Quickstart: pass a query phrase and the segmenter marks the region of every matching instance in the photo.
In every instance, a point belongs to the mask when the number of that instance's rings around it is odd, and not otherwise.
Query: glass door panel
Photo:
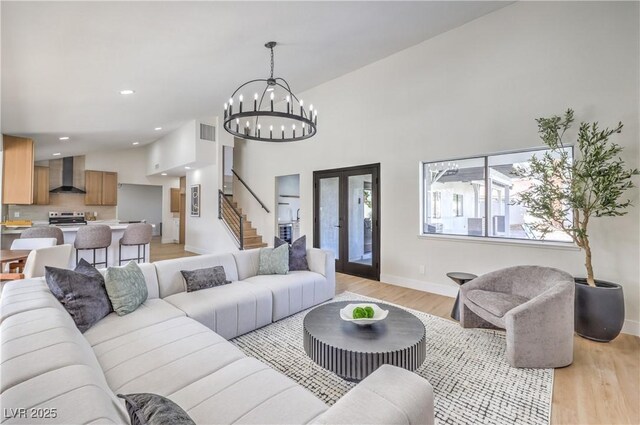
[[[340,259],[340,177],[321,178],[319,181],[319,235],[320,248],[334,252],[336,260]]]
[[[314,247],[332,251],[336,259],[336,271],[379,280],[380,270],[379,183],[379,164],[369,165],[314,172]]]
[[[372,215],[373,199],[372,186],[373,178],[372,174],[364,174],[360,175],[348,175],[348,262],[372,266]]]

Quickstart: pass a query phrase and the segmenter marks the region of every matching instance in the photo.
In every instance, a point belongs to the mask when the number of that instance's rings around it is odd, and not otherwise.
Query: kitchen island
[[[110,245],[107,249],[108,254],[107,256],[108,266],[119,266],[119,241],[123,235],[128,223],[120,223],[116,221],[89,221],[86,225],[58,226],[62,231],[64,236],[64,244],[70,244],[73,246],[77,232],[80,227],[96,225],[102,224],[110,227],[112,231],[112,240]],[[3,240],[3,249],[6,244],[10,245],[11,241],[19,236],[25,228],[6,228],[2,230]],[[122,258],[130,258],[138,256],[136,246],[122,246]],[[93,250],[80,250],[78,253],[78,259],[83,258],[89,262],[93,262]],[[100,263],[104,261],[105,251],[103,248],[96,251],[96,262]],[[76,260],[76,251],[74,247],[69,264],[69,268],[75,268]],[[145,246],[145,257],[144,262],[150,262],[150,243]],[[50,226],[47,224],[34,223],[34,227],[45,226]],[[101,263],[98,268],[105,267]],[[142,246],[140,250],[142,255]]]

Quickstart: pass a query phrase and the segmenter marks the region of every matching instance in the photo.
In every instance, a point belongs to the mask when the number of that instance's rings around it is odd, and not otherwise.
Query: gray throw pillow
[[[289,270],[289,254],[288,245],[283,245],[276,248],[261,248],[259,254],[259,266],[258,275],[287,274]]]
[[[304,271],[309,270],[308,264],[306,256],[306,234],[294,241],[289,247],[289,271]],[[282,245],[287,244],[287,242],[277,237],[274,237],[274,247],[278,247]]]
[[[191,292],[231,283],[231,281],[226,280],[226,274],[224,268],[221,266],[214,266],[214,267],[198,269],[189,271],[190,270],[181,270],[181,271],[186,283],[187,292]]]
[[[83,333],[113,310],[105,288],[104,278],[98,270],[83,259],[81,259],[75,270],[71,270],[45,266],[45,280],[52,293],[64,307],[71,316],[79,330]]]
[[[120,316],[128,314],[136,310],[148,298],[148,291],[143,273],[136,263],[132,261],[122,267],[108,267],[105,277],[105,282],[106,290],[115,312]]]
[[[128,395],[118,394],[117,396],[125,400],[127,411],[130,417],[131,425],[195,425],[195,423],[183,409],[174,402],[162,396],[149,393],[137,393]]]

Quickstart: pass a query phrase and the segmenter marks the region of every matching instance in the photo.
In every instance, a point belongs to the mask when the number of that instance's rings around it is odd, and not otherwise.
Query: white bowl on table
[[[373,303],[352,303],[354,304],[349,304],[340,310],[340,316],[342,320],[354,323],[358,325],[370,325],[383,320],[387,317],[388,311],[381,308],[377,305]],[[358,307],[363,308],[369,306],[374,309],[374,316],[371,318],[367,318],[353,319],[353,310]]]

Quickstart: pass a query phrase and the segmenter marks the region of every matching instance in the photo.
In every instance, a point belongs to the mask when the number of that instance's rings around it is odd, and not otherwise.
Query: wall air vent
[[[215,133],[216,127],[214,126],[209,125],[201,123],[200,124],[200,139],[203,140],[211,141],[215,142]]]

